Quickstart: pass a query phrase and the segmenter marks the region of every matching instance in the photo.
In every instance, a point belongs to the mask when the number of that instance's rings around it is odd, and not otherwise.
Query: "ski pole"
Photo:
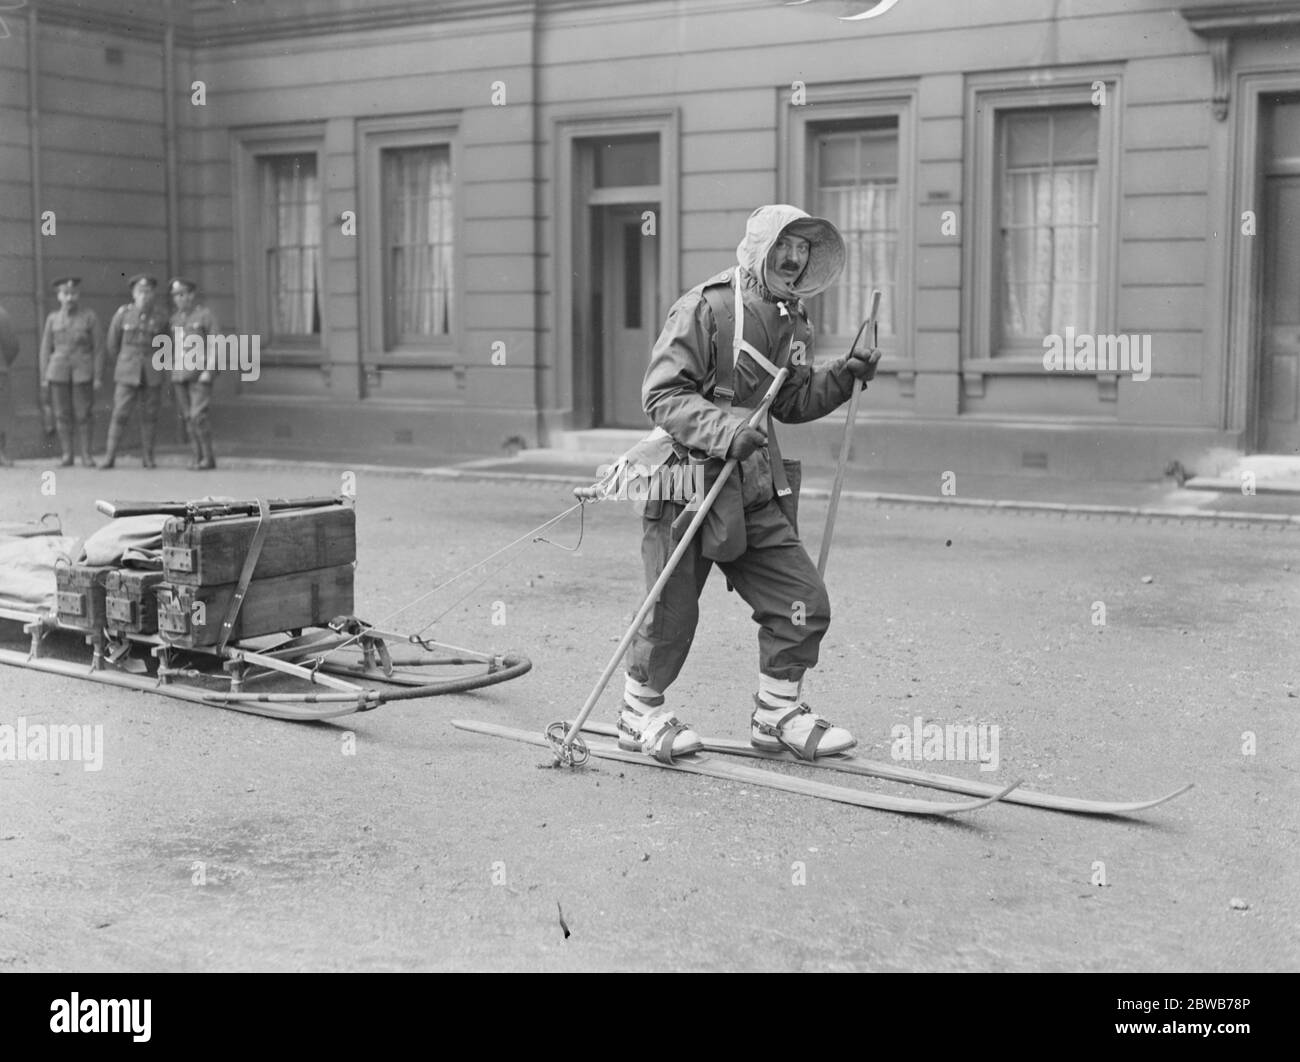
[[[843,437],[829,504],[825,526],[820,545],[817,569],[820,576],[824,577],[846,468],[850,450],[859,397],[863,387],[862,381],[855,378],[847,412]],[[868,316],[864,321],[850,349],[852,351],[868,328],[872,329],[872,343],[874,348],[876,342],[877,318],[882,293],[877,289],[871,292]]]
[[[581,710],[566,734],[558,751],[560,760],[571,760],[572,745],[619,664],[648,613],[658,600],[668,580],[681,560],[726,482],[739,463],[735,457],[726,461],[715,482],[703,499],[697,511],[649,592]],[[782,368],[778,372],[767,392],[747,423],[749,427],[756,428],[762,423],[773,400],[789,374],[788,368]]]

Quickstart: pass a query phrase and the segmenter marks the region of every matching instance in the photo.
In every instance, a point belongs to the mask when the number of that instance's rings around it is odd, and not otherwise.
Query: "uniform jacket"
[[[106,344],[109,357],[115,360],[114,382],[132,385],[160,386],[166,374],[153,366],[155,336],[167,332],[167,317],[154,306],[149,305],[142,309],[131,303],[118,307],[110,323]]]
[[[99,378],[99,362],[103,348],[103,336],[98,318],[92,310],[79,306],[70,315],[62,308],[48,315],[44,327],[39,355],[40,374],[42,383],[56,382],[91,383]]]
[[[183,358],[185,337],[191,335],[200,335],[204,337],[206,358],[206,337],[219,333],[215,317],[210,310],[201,305],[196,304],[188,311],[176,310],[172,315],[170,321],[175,360],[170,376],[173,383],[191,383],[201,378],[210,382],[213,373],[192,368],[185,368]],[[179,334],[180,344],[176,345],[178,327],[181,331]]]
[[[687,292],[674,304],[652,353],[643,384],[643,407],[655,424],[682,447],[711,458],[724,459],[733,440],[769,388],[772,379],[747,353],[742,353],[733,371],[734,411],[723,411],[711,400],[718,356],[732,357],[731,350],[718,350],[714,319],[703,293],[707,286],[731,281],[730,270]],[[818,419],[837,408],[850,398],[855,378],[846,366],[847,355],[826,366],[812,368],[813,330],[800,297],[778,301],[761,280],[767,254],[785,226],[805,214],[791,207],[771,206],[754,211],[737,254],[741,273],[745,339],[779,368],[790,365],[791,373],[769,408],[774,419],[793,424]],[[753,508],[773,498],[770,450],[765,446],[744,460],[740,469],[744,508]],[[833,281],[833,272],[824,286],[803,287],[805,294],[815,294]],[[805,275],[815,267],[811,258]]]

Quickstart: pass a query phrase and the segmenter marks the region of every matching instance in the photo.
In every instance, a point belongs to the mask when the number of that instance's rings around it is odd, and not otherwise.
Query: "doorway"
[[[1263,99],[1263,214],[1258,225],[1264,240],[1262,265],[1261,336],[1258,388],[1259,449],[1265,453],[1300,455],[1300,96],[1282,96]]]
[[[570,255],[561,244],[559,260],[571,262],[560,280],[560,313],[565,315],[566,303],[572,324],[571,336],[573,405],[568,427],[575,429],[616,428],[645,430],[651,423],[641,408],[641,386],[653,344],[662,322],[662,295],[670,278],[665,277],[674,255],[672,228],[666,219],[672,209],[669,184],[664,180],[663,121],[649,120],[613,122],[605,134],[573,136],[569,156],[572,169],[571,214],[560,221],[571,231]]]
[[[638,428],[651,424],[642,407],[642,383],[658,327],[659,297],[659,244],[653,230],[647,231],[658,213],[658,203],[641,203],[592,208],[597,215],[593,226],[598,243],[599,271],[601,278],[600,319],[600,380],[599,427]]]

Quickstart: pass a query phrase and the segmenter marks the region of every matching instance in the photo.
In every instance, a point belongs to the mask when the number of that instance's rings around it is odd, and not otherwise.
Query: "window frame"
[[[807,186],[809,190],[808,205],[811,213],[826,216],[816,198],[822,187],[819,148],[823,137],[849,135],[858,136],[873,129],[872,123],[883,121],[879,119],[857,119],[838,123],[841,128],[831,130],[829,122],[810,123],[808,129],[808,163]],[[889,310],[895,325],[894,333],[881,339],[881,349],[887,354],[896,354],[898,343],[897,313],[898,289],[898,262],[902,240],[901,196],[902,186],[897,172],[901,167],[896,167],[895,182],[896,226],[894,233],[894,275],[889,278],[894,304]],[[844,333],[826,331],[818,320],[818,334],[829,337],[837,349],[848,349],[855,336],[856,328]],[[898,145],[898,129],[896,121],[892,127],[896,149]],[[817,309],[825,310],[824,293]],[[889,129],[888,125],[880,124],[875,129]],[[841,235],[847,239],[848,234],[841,230]],[[860,180],[861,172],[855,177]]]
[[[328,239],[325,205],[327,193],[324,164],[324,125],[316,123],[287,126],[232,130],[235,152],[234,208],[236,219],[236,287],[241,309],[242,331],[262,336],[261,357],[265,364],[321,365],[327,361],[329,346],[328,290],[329,276]],[[320,236],[317,283],[321,330],[315,335],[298,340],[272,339],[268,293],[269,284],[262,235],[268,205],[263,198],[262,160],[287,155],[314,155],[319,188]]]
[[[450,114],[429,114],[358,121],[358,158],[361,213],[358,223],[358,236],[362,243],[360,257],[360,359],[365,370],[395,367],[448,367],[463,363],[465,268],[462,182],[459,167],[461,146],[458,122]],[[383,153],[388,149],[441,148],[448,150],[451,176],[451,201],[454,220],[452,259],[452,312],[448,334],[417,343],[389,343],[385,301],[388,272],[385,250]]]
[[[917,174],[917,86],[910,82],[880,82],[868,87],[859,84],[817,85],[816,102],[793,105],[789,86],[778,92],[779,135],[785,148],[781,155],[778,179],[779,197],[814,213],[815,139],[832,124],[866,125],[886,119],[896,122],[898,159],[898,222],[894,285],[894,335],[881,338],[882,355],[879,372],[914,375],[916,342],[915,297],[916,190]],[[817,332],[813,349],[818,362],[845,352],[854,335],[825,335]]]
[[[1122,84],[1118,67],[1101,66],[1055,74],[1051,70],[1035,76],[971,78],[968,87],[966,123],[969,148],[965,200],[969,222],[963,253],[963,371],[969,393],[979,395],[983,386],[977,382],[984,374],[1043,374],[1043,349],[1021,344],[1000,346],[1000,314],[1002,251],[999,247],[1003,166],[999,150],[1000,118],[1005,112],[1052,111],[1084,105],[1093,106],[1098,110],[1096,300],[1093,334],[1115,334],[1118,300],[1119,213],[1121,200]],[[1091,102],[1097,82],[1105,86],[1105,103],[1099,106]],[[1067,370],[1076,375],[1107,375],[1104,370]]]

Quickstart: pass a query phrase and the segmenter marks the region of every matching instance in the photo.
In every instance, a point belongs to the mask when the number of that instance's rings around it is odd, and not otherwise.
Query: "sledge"
[[[515,679],[532,669],[525,655],[470,650],[361,619],[354,612],[355,515],[347,498],[228,502],[96,503],[109,516],[170,516],[165,526],[163,570],[57,562],[50,608],[0,606],[0,663],[284,720],[309,721],[372,710],[385,703],[470,691]]]
[[[1013,791],[1005,791],[997,784],[928,772],[874,760],[859,755],[843,754],[820,757],[812,761],[804,760],[787,751],[771,752],[758,749],[746,742],[726,739],[702,738],[704,751],[751,759],[803,764],[815,768],[906,783],[917,786],[977,796],[997,796],[1006,802],[1052,810],[1090,815],[1126,815],[1151,809],[1173,800],[1195,787],[1192,782],[1154,799],[1131,801],[1108,801],[1027,790],[1016,786]],[[609,724],[589,722],[582,727],[584,733],[606,736],[617,736],[617,728]]]
[[[580,746],[585,754],[628,764],[636,764],[738,782],[746,785],[776,790],[874,809],[913,815],[946,816],[977,811],[1008,797],[1019,783],[1013,783],[994,794],[980,799],[960,801],[938,801],[887,795],[730,763],[697,754],[678,757],[671,762],[661,761],[647,754],[620,749],[617,744],[585,738]],[[462,730],[516,741],[554,750],[569,740],[566,724],[554,724],[547,736],[490,723],[467,720],[453,720],[453,726]]]

